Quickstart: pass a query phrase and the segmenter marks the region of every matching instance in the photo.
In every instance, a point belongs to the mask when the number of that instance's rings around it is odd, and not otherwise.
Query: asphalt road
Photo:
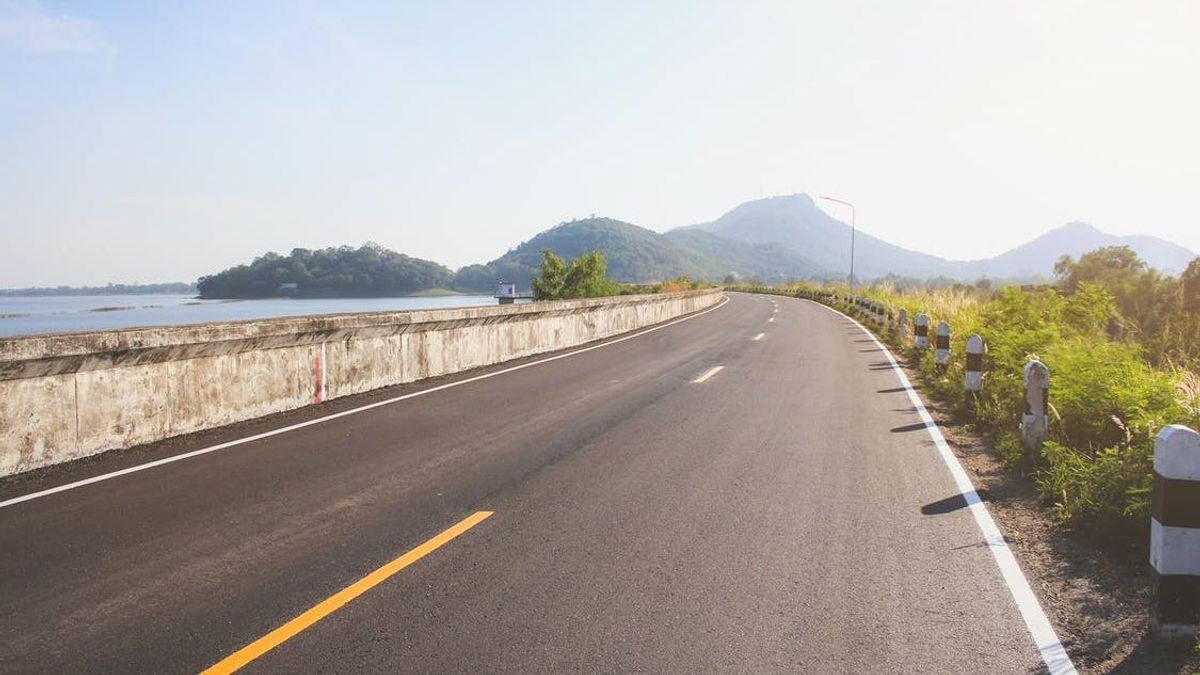
[[[193,458],[0,508],[0,672],[197,672],[222,660],[474,513],[494,513],[250,661],[243,672],[1038,672],[1043,664],[990,551],[894,372],[873,342],[849,321],[815,304],[793,299],[735,295],[721,308],[633,339]],[[394,395],[394,390],[0,483],[0,500],[106,471]]]

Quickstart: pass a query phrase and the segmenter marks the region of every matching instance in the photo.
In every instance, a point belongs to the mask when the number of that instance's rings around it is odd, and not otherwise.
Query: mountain
[[[666,238],[686,247],[710,260],[710,271],[701,275],[693,275],[704,279],[717,280],[729,275],[741,278],[757,278],[768,283],[798,279],[831,278],[832,273],[816,264],[805,256],[773,242],[754,244],[721,237],[701,230],[679,230],[665,233]]]
[[[287,256],[269,252],[247,265],[240,265],[200,279],[198,286],[202,298],[241,298],[288,294],[304,297],[359,297],[405,295],[435,288],[491,293],[499,281],[514,281],[524,291],[538,272],[542,250],[549,250],[567,259],[595,249],[605,254],[610,279],[643,284],[686,275],[698,280],[719,281],[729,276],[775,283],[796,279],[842,279],[849,265],[850,227],[820,210],[808,195],[798,194],[745,202],[714,221],[661,233],[611,218],[591,218],[566,222],[544,231],[487,264],[468,266],[454,272],[434,262],[413,258],[372,244],[319,250],[295,249]],[[947,277],[968,282],[983,277],[998,279],[1025,279],[1051,276],[1055,262],[1063,255],[1077,256],[1104,246],[1128,245],[1151,266],[1174,275],[1182,271],[1195,254],[1180,246],[1151,236],[1116,237],[1084,223],[1070,223],[996,257],[971,261],[953,261],[901,247],[860,231],[856,235],[855,273],[860,280],[892,275],[917,278]]]
[[[811,277],[823,271],[803,256],[773,244],[759,245],[726,239],[704,232],[676,232],[665,235],[625,222],[608,218],[590,218],[562,223],[541,233],[485,265],[472,265],[459,270],[455,278],[455,287],[465,290],[491,291],[499,280],[516,282],[521,288],[528,288],[529,280],[537,274],[542,250],[549,250],[566,259],[593,250],[604,252],[608,265],[608,277],[621,282],[652,282],[684,275],[697,279],[720,280],[728,275],[772,281]]]
[[[992,258],[968,262],[967,267],[973,275],[997,278],[1048,275],[1052,272],[1054,264],[1063,254],[1077,258],[1084,253],[1103,247],[1128,245],[1148,265],[1163,272],[1176,275],[1182,272],[1196,255],[1182,246],[1148,235],[1118,236],[1105,233],[1087,223],[1073,222],[1048,232],[1024,244]]]
[[[835,219],[816,206],[806,193],[761,199],[744,203],[711,222],[678,229],[672,232],[705,231],[725,238],[761,245],[775,243],[803,256],[815,266],[842,274],[848,269],[851,229],[847,224]],[[896,246],[859,230],[855,238],[855,275],[859,278],[881,277],[890,273],[902,276],[929,277],[941,275],[954,276],[959,266],[941,258]]]
[[[1151,266],[1167,273],[1179,274],[1196,255],[1186,248],[1155,237],[1143,235],[1121,237],[1104,233],[1090,225],[1076,222],[1053,230],[1027,243],[995,257],[970,261],[954,261],[897,246],[859,230],[855,239],[855,275],[862,280],[893,274],[904,277],[927,278],[942,276],[963,280],[972,280],[984,277],[1004,279],[1051,276],[1055,262],[1064,254],[1075,257],[1100,247],[1128,245]],[[774,242],[811,261],[813,265],[844,275],[849,266],[850,226],[824,213],[806,193],[761,199],[744,203],[711,222],[673,230],[667,235],[699,231],[707,232],[721,237],[760,245]]]

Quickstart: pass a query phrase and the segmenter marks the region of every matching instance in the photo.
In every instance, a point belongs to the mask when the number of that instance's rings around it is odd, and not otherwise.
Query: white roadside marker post
[[[986,346],[982,338],[977,334],[971,334],[966,341],[966,364],[964,376],[964,389],[969,407],[974,411],[981,393],[982,385],[983,357],[986,350]]]
[[[929,316],[923,313],[918,313],[914,318],[915,347],[919,350],[924,350],[928,348],[929,344],[928,340],[929,322]]]
[[[900,308],[898,314],[897,337],[899,344],[903,345],[907,344],[908,338],[908,311],[904,308]]]
[[[1195,635],[1200,627],[1200,434],[1187,426],[1169,425],[1160,431],[1155,440],[1154,453],[1150,555],[1155,613],[1154,624],[1163,636]]]
[[[950,354],[950,328],[949,323],[943,320],[937,325],[935,339],[935,363],[939,368],[944,370],[948,366]]]
[[[1033,453],[1039,450],[1047,435],[1048,429],[1048,390],[1050,379],[1049,369],[1041,362],[1035,359],[1028,362],[1023,370],[1023,380],[1025,392],[1025,410],[1022,418],[1021,431],[1022,442],[1028,452]]]

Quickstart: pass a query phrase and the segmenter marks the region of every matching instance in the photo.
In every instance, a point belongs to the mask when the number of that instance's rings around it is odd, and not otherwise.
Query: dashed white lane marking
[[[755,335],[753,339],[755,341],[759,341],[763,339],[765,334],[764,333],[760,333],[756,335]]]
[[[850,320],[871,338],[887,359],[932,439],[972,515],[991,552],[1029,632],[1049,672],[1053,675],[1074,675],[1077,671],[1030,586],[1006,540],[979,496],[968,476],[905,374],[888,348],[860,323],[836,309],[814,302],[819,306]]]
[[[775,321],[775,317],[773,316],[768,318],[768,323],[772,323]]]
[[[656,326],[601,343],[538,360],[436,386],[280,428],[157,460],[8,499],[0,502],[1,508],[97,483],[130,474],[282,434],[417,397],[452,388],[585,353],[636,338],[698,317],[725,306],[729,301],[728,296],[724,296],[720,303],[709,308]]]
[[[711,368],[697,378],[692,381],[694,383],[703,383],[721,371],[724,367],[722,364]]]

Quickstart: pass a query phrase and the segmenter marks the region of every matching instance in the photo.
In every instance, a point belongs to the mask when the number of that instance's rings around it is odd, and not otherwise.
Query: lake
[[[482,295],[456,295],[425,297],[303,299],[277,298],[246,300],[198,300],[192,295],[96,295],[92,296],[54,296],[44,297],[0,296],[0,337],[33,334],[107,330],[125,328],[324,314],[449,308],[498,304],[494,297]]]

